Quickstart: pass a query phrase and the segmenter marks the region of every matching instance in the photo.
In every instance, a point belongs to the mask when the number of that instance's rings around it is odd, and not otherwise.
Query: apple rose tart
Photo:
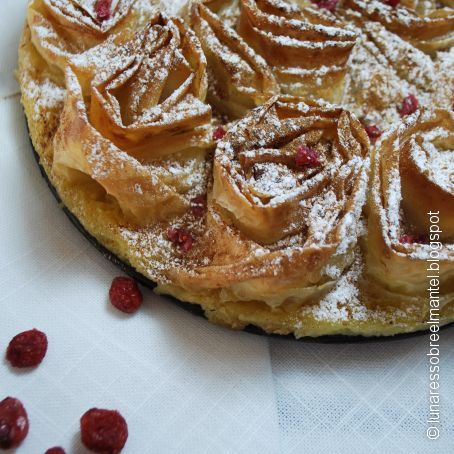
[[[370,196],[367,244],[367,272],[372,282],[376,282],[391,294],[390,298],[399,299],[412,297],[421,299],[427,311],[428,276],[437,280],[442,308],[454,302],[454,114],[444,109],[428,110],[423,109],[406,119],[404,123],[386,133],[376,148],[373,164],[372,186]]]
[[[262,104],[274,95],[278,94],[280,90],[273,73],[264,60],[250,47],[242,40],[233,28],[227,26],[210,8],[218,6],[216,1],[210,0],[203,2],[192,2],[189,8],[189,22],[199,39],[208,62],[208,72],[210,80],[208,95],[208,101],[214,105],[219,112],[226,114],[231,118],[240,118],[253,108]]]
[[[211,294],[217,291],[217,297],[224,301],[261,301],[273,306],[289,303],[301,303],[308,299],[320,297],[335,285],[332,270],[337,270],[338,275],[352,263],[361,228],[360,218],[366,197],[369,143],[366,133],[357,119],[342,108],[330,107],[292,97],[276,97],[253,111],[231,129],[217,147],[214,160],[213,186],[208,203],[209,212],[205,237],[200,240],[210,250],[211,264],[190,270],[177,268],[169,271],[171,280],[190,292]]]
[[[404,2],[408,7],[398,5],[394,6],[378,0],[345,0],[343,6],[358,12],[361,20],[366,19],[379,22],[392,32],[411,42],[415,46],[431,54],[438,50],[450,48],[454,42],[454,10],[449,0],[440,3],[431,1],[425,2]]]
[[[75,71],[68,66],[66,70],[67,94],[60,124],[55,135],[53,165],[54,171],[70,178],[79,178],[81,172],[98,182],[119,204],[125,215],[142,224],[156,221],[184,211],[189,206],[184,194],[189,188],[194,159],[204,161],[204,149],[211,145],[211,107],[203,102],[206,95],[206,61],[192,32],[186,29],[180,19],[159,16],[130,40],[116,48],[100,73],[91,73],[89,90],[85,93]],[[175,173],[160,161],[164,158],[178,152],[180,159],[189,161],[185,170]]]
[[[235,329],[258,328],[268,333],[292,334],[296,337],[334,335],[387,336],[427,329],[432,307],[426,290],[435,278],[439,284],[440,326],[454,322],[453,56],[450,11],[452,0],[404,0],[396,7],[370,0],[194,0],[168,3],[151,0],[31,0],[19,48],[18,78],[30,135],[42,169],[70,218],[106,251],[160,293],[197,305],[209,320]]]

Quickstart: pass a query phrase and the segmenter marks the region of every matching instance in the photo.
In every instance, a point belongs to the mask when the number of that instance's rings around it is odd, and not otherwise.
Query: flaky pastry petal
[[[356,41],[356,34],[331,15],[310,7],[300,8],[296,5],[279,0],[240,0],[240,12],[237,29],[239,33],[267,62],[273,69],[284,93],[315,98],[321,97],[331,102],[339,102],[342,92],[347,61]]]
[[[384,2],[377,0],[346,0],[342,3],[344,8],[350,8],[358,13],[358,19],[360,22],[365,19],[379,22],[389,30],[407,40],[417,47],[429,53],[435,53],[435,51],[450,48],[454,43],[454,8],[448,6],[439,8],[437,7],[427,10],[419,8],[409,8],[399,5],[395,7],[388,5]]]
[[[436,258],[438,279],[440,283],[440,293],[445,299],[445,303],[454,301],[454,213],[452,209],[454,205],[453,165],[454,161],[454,113],[441,109],[422,109],[406,119],[402,124],[391,129],[377,145],[373,161],[373,175],[370,195],[367,245],[367,272],[371,279],[396,294],[427,298],[428,275],[435,274],[430,272],[431,258]],[[435,216],[431,222],[431,211]]]
[[[132,39],[119,47],[101,72],[92,74],[91,91],[90,118],[95,127],[115,144],[144,163],[186,149],[197,147],[208,148],[212,144],[210,123],[211,119],[211,108],[205,101],[207,87],[206,60],[199,43],[193,32],[186,28],[181,19],[168,17],[161,14],[151,21],[149,25]]]
[[[222,113],[226,114],[231,118],[240,118],[253,108],[263,103],[280,92],[279,87],[272,71],[263,58],[258,55],[236,32],[233,28],[226,26],[220,18],[210,8],[215,7],[217,2],[210,0],[202,2],[196,1],[190,3],[188,17],[189,23],[201,42],[203,50],[207,58],[210,81],[208,100]]]
[[[135,29],[145,24],[147,20],[157,13],[151,5],[147,8],[142,7],[139,12],[135,6],[137,0],[119,0],[113,3],[108,17],[98,17],[96,10],[96,1],[82,2],[75,0],[33,0],[28,4],[27,15],[27,21],[30,28],[32,41],[38,51],[49,65],[58,67],[61,71],[65,70],[66,65],[70,64],[77,65],[77,57],[102,43],[110,37],[116,36],[116,39],[122,39],[121,33],[128,33],[127,29]]]

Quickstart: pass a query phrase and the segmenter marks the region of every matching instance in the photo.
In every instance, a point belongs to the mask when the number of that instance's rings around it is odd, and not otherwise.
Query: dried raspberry
[[[169,239],[174,245],[179,246],[185,253],[192,249],[193,243],[193,239],[191,233],[186,230],[186,229],[170,227],[167,232],[167,235]]]
[[[45,356],[47,351],[48,343],[46,335],[38,330],[35,329],[23,332],[15,336],[10,342],[6,353],[6,357],[13,367],[24,368],[37,366],[41,363]]]
[[[315,0],[314,3],[320,8],[322,8],[330,11],[334,11],[336,8],[338,1],[339,0]]]
[[[17,447],[21,444],[28,434],[29,424],[27,413],[21,402],[17,399],[8,396],[7,398],[0,402],[0,449],[7,449]]]
[[[400,0],[384,0],[384,3],[394,8],[400,3]]]
[[[206,197],[204,196],[200,196],[193,198],[191,201],[191,210],[195,217],[202,217],[204,214],[206,210],[207,206]]]
[[[364,128],[368,136],[371,140],[371,141],[375,141],[377,138],[381,136],[382,132],[376,125],[365,125]]]
[[[403,99],[402,105],[399,111],[401,117],[403,117],[414,113],[418,109],[419,103],[416,97],[412,94],[410,94]]]
[[[120,276],[113,279],[109,292],[109,297],[111,304],[119,310],[125,313],[133,313],[137,311],[141,305],[143,300],[143,297],[137,283],[134,279]]]
[[[193,239],[191,235],[189,234],[188,234],[183,241],[180,247],[184,252],[188,252],[192,249],[193,243]]]
[[[118,411],[93,408],[85,413],[80,419],[81,435],[82,442],[88,449],[98,453],[111,454],[117,454],[123,449],[128,437],[128,429],[126,421]]]
[[[299,146],[295,158],[295,162],[296,166],[301,167],[316,167],[321,165],[318,154],[314,149],[304,146]]]
[[[405,244],[411,244],[419,242],[419,238],[420,239],[417,235],[405,234],[403,234],[399,239],[400,243]]]
[[[66,454],[63,448],[59,447],[52,447],[54,448],[50,448],[44,453],[47,454]]]
[[[225,130],[222,126],[219,126],[214,130],[213,135],[213,140],[217,141],[220,140],[226,135],[226,131]]]
[[[408,234],[404,234],[399,238],[399,242],[403,244],[412,244],[416,243],[423,244],[427,242],[427,238],[423,235]]]
[[[170,227],[167,232],[168,239],[173,243],[178,243],[179,233],[179,229],[171,227]]]
[[[97,19],[102,22],[109,19],[111,15],[111,0],[97,0],[96,4],[95,5],[95,12],[97,16]]]

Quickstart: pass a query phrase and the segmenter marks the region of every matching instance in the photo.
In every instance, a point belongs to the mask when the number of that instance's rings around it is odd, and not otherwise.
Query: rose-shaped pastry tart
[[[32,41],[38,51],[50,66],[56,66],[64,71],[66,64],[79,65],[83,63],[102,67],[103,58],[95,48],[90,53],[92,57],[91,62],[79,61],[76,57],[102,43],[110,37],[118,41],[123,39],[131,33],[128,28],[135,30],[146,23],[156,12],[150,4],[133,0],[32,0],[28,6],[27,21],[30,28]]]
[[[218,2],[211,0],[201,2],[193,2],[189,8],[189,22],[201,42],[203,50],[207,58],[209,79],[208,101],[216,106],[217,110],[227,115],[231,118],[238,118],[244,115],[253,108],[263,103],[280,91],[274,76],[266,62],[249,47],[233,29],[225,25],[223,21],[209,7],[215,8]]]
[[[365,200],[367,183],[369,141],[359,121],[348,112],[341,108],[323,106],[314,102],[302,102],[300,98],[281,97],[273,99],[255,110],[231,129],[219,144],[215,154],[213,190],[209,200],[208,232],[204,242],[215,251],[211,266],[198,267],[192,273],[176,270],[169,272],[182,287],[207,290],[222,289],[220,299],[259,300],[274,305],[290,300],[300,302],[320,295],[332,287],[334,273],[338,277],[353,260],[353,253],[360,230],[360,217]]]
[[[85,93],[75,72],[69,66],[66,71],[67,94],[61,121],[54,140],[54,171],[76,178],[80,175],[67,170],[77,170],[95,180],[118,202],[124,213],[140,223],[153,222],[183,211],[189,206],[184,194],[190,186],[191,173],[195,170],[193,160],[204,161],[204,149],[211,144],[211,108],[203,102],[206,92],[205,60],[194,34],[186,29],[180,19],[159,16],[131,40],[118,47],[109,60],[104,62],[104,70],[98,74],[92,74],[90,90]],[[168,169],[162,159],[178,152],[177,159],[183,163],[183,170]]]
[[[343,6],[358,12],[358,19],[362,20],[366,19],[379,22],[389,30],[407,40],[419,48],[430,53],[451,47],[454,42],[454,10],[452,6],[427,8],[417,8],[413,10],[399,5],[395,7],[378,0],[345,0]],[[429,2],[423,2],[427,5]]]
[[[372,280],[396,294],[427,298],[429,259],[439,258],[440,291],[445,303],[454,301],[454,242],[454,116],[452,112],[440,109],[431,111],[423,109],[406,119],[403,124],[389,131],[377,145],[373,163],[373,175],[368,226],[369,230],[367,245],[367,271]],[[430,211],[436,215],[431,220]]]
[[[31,0],[19,47],[18,78],[30,135],[41,166],[67,213],[114,256],[157,285],[157,291],[197,305],[211,321],[236,329],[255,326],[269,333],[303,336],[344,335],[385,336],[427,329],[428,308],[428,259],[439,245],[441,325],[454,321],[452,141],[452,51],[427,53],[411,44],[419,40],[351,8],[347,10],[343,1],[277,0],[203,0],[188,2],[181,14],[187,22],[155,13],[155,0]],[[398,4],[430,24],[429,15],[443,10],[435,0],[403,0]],[[210,105],[237,122],[213,129]],[[373,140],[374,178],[370,184],[369,136]],[[440,232],[431,232],[428,211],[434,212]],[[437,33],[432,44],[442,48],[443,35]],[[338,107],[312,97],[341,101]],[[160,2],[162,12],[170,2]]]
[[[272,67],[281,86],[283,92],[295,95],[302,95],[314,98],[321,97],[329,101],[336,102],[340,100],[348,57],[356,41],[355,33],[345,28],[345,24],[335,19],[333,15],[314,8],[300,8],[295,5],[279,0],[240,0],[240,15],[238,23],[238,32],[268,63]]]

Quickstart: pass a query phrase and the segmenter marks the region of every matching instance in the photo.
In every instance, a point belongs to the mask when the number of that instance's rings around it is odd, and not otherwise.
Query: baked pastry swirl
[[[203,102],[206,95],[206,61],[193,34],[184,27],[180,19],[159,15],[130,40],[112,50],[109,42],[103,72],[90,74],[90,90],[85,93],[74,71],[68,66],[66,70],[67,94],[60,125],[55,134],[53,168],[56,173],[63,172],[69,178],[79,178],[79,174],[66,171],[70,169],[84,173],[96,181],[118,202],[124,213],[140,223],[154,222],[184,211],[189,205],[183,194],[187,189],[187,182],[194,167],[188,166],[185,173],[175,176],[161,164],[154,164],[157,159],[179,152],[183,161],[185,150],[189,150],[191,159],[204,160],[204,149],[211,144],[211,107]]]
[[[439,7],[437,2],[405,2],[407,7],[399,5],[395,7],[378,0],[345,0],[344,5],[346,8],[350,8],[360,13],[360,20],[366,19],[379,22],[392,32],[397,34],[419,48],[427,52],[432,53],[438,50],[449,48],[454,44],[454,10],[448,0]]]
[[[75,0],[33,0],[28,4],[27,21],[30,28],[32,42],[37,50],[50,65],[57,67],[63,71],[70,62],[74,65],[96,63],[96,49],[91,51],[94,57],[91,61],[77,59],[79,56],[109,39],[116,41],[122,40],[122,33],[128,33],[128,29],[134,30],[143,25],[153,16],[153,10],[150,4],[143,6],[142,0],[119,0],[114,2],[103,0],[91,0],[87,1]]]
[[[364,199],[364,186],[361,191],[358,186],[365,178],[366,170],[364,159],[368,153],[368,140],[361,123],[346,110],[322,106],[308,101],[304,104],[299,98],[281,97],[267,103],[240,122],[218,146],[215,157],[213,175],[213,201],[229,213],[235,225],[250,238],[262,244],[272,244],[287,236],[304,230],[309,235],[317,233],[321,239],[337,242],[341,239],[333,231],[321,232],[320,226],[342,230],[341,213],[343,221],[358,203],[356,198]],[[336,225],[320,220],[318,225],[311,224],[311,209],[319,197],[335,197],[331,209],[337,209],[328,216],[338,219]]]
[[[331,15],[311,7],[300,8],[296,5],[279,0],[240,0],[240,11],[237,28],[239,33],[268,63],[273,69],[284,93],[313,97],[321,97],[333,102],[339,101],[342,91],[347,61],[356,40],[356,34]]]
[[[89,233],[116,256],[156,284],[156,291],[200,306],[209,320],[238,330],[252,325],[270,333],[300,336],[345,335],[382,336],[426,329],[431,314],[428,293],[427,262],[437,248],[439,266],[441,325],[454,322],[454,306],[453,69],[453,51],[447,26],[451,4],[404,0],[395,8],[365,0],[294,0],[190,0],[177,15],[166,14],[168,3],[149,0],[32,0],[19,47],[18,77],[32,141],[48,178],[65,205]],[[440,232],[433,232],[435,220]]]
[[[383,130],[395,124],[401,120],[404,100],[409,97],[414,97],[418,106],[450,108],[452,101],[452,88],[454,84],[453,72],[448,68],[442,68],[440,62],[434,62],[432,58],[397,35],[387,30],[384,26],[377,22],[361,21],[361,35],[351,56],[351,67],[346,78],[346,82],[343,97],[343,103],[357,115],[363,117],[377,125]]]
[[[430,259],[436,258],[437,270],[443,305],[454,302],[454,185],[452,165],[454,161],[454,115],[450,111],[439,109],[434,111],[422,110],[407,118],[404,123],[388,132],[376,147],[373,163],[372,187],[370,195],[367,247],[367,271],[372,280],[395,294],[395,298],[404,295],[427,299],[427,276],[430,269]]]
[[[262,104],[280,91],[274,75],[267,63],[250,47],[239,37],[235,30],[225,25],[222,20],[208,8],[217,2],[210,1],[206,2],[193,2],[189,7],[189,22],[199,39],[208,62],[208,72],[210,80],[208,99],[220,112],[226,114],[231,118],[240,118],[253,108]]]
[[[237,90],[241,90],[242,97],[249,93],[248,99],[265,101],[272,95],[277,93],[273,73],[283,93],[316,98],[320,97],[333,102],[340,101],[346,70],[346,64],[356,40],[356,34],[333,16],[311,7],[300,8],[296,5],[279,0],[240,0],[237,6],[230,1],[192,1],[189,14],[189,22],[196,31],[208,56],[209,66],[215,74],[213,86],[214,99],[223,98],[223,111],[231,104],[227,98],[231,85]],[[229,22],[233,22],[233,28],[223,24],[227,22],[225,11],[235,12]],[[249,100],[249,108],[255,107]]]

